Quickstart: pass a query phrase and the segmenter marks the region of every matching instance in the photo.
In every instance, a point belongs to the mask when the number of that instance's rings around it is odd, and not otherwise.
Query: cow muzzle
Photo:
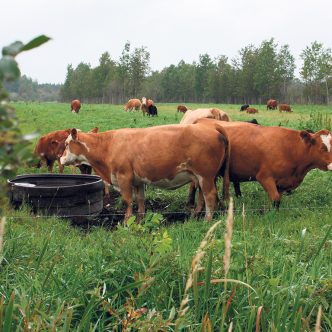
[[[332,171],[332,163],[331,163],[327,165],[327,170]]]

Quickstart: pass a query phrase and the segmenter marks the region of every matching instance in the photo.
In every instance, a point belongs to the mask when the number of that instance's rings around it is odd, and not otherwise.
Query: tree
[[[309,102],[313,102],[312,97],[316,103],[321,94],[320,90],[322,81],[325,83],[325,94],[326,102],[329,103],[329,81],[331,80],[332,72],[332,57],[330,48],[325,49],[321,43],[314,41],[311,45],[306,47],[302,52],[300,56],[302,57],[303,63],[300,73],[304,80],[308,89],[307,94],[308,92]]]

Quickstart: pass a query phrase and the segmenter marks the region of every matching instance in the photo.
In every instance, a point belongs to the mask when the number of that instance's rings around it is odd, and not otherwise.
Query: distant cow
[[[239,183],[245,181],[258,181],[267,193],[270,199],[278,207],[283,193],[293,190],[299,186],[308,172],[313,169],[319,169],[323,171],[332,171],[332,134],[327,130],[321,130],[315,133],[310,133],[304,130],[296,130],[280,127],[268,126],[270,127],[259,126],[241,122],[219,122],[214,120],[202,119],[196,122],[213,128],[215,123],[221,124],[227,133],[231,147],[230,178],[238,188],[237,195],[241,195]]]
[[[197,120],[201,118],[210,118],[218,120],[226,121],[230,121],[228,114],[221,110],[216,108],[208,108],[210,109],[205,109],[187,110],[179,124],[191,124],[195,122]]]
[[[247,108],[246,111],[249,115],[250,114],[258,113],[258,110],[254,108]]]
[[[249,104],[245,104],[241,106],[240,111],[244,111],[248,109],[246,108],[249,108]]]
[[[69,135],[71,130],[69,129],[65,129],[51,132],[39,138],[34,150],[34,155],[40,159],[37,164],[37,166],[39,169],[44,161],[48,168],[48,172],[52,172],[55,161],[58,161],[59,165],[59,172],[63,174],[64,167],[60,163],[60,158],[65,149],[65,141]],[[91,167],[86,165],[81,165],[80,169],[83,174],[91,174]],[[95,133],[99,130],[97,127],[89,131]]]
[[[141,107],[141,101],[138,99],[129,99],[127,103],[124,108],[124,109],[126,112],[134,110],[139,110]]]
[[[141,109],[144,116],[146,114],[150,115],[148,114],[149,108],[149,107],[154,105],[154,104],[153,100],[149,99],[145,98],[147,97],[142,97]]]
[[[89,163],[103,180],[112,185],[119,190],[126,205],[125,222],[132,214],[133,193],[135,193],[138,207],[138,218],[142,217],[145,211],[144,202],[144,184],[149,184],[166,189],[176,189],[192,181],[198,183],[201,190],[200,195],[206,201],[206,219],[211,220],[216,205],[217,195],[215,183],[215,178],[222,167],[226,169],[223,185],[224,197],[228,199],[228,192],[229,182],[227,177],[228,171],[229,149],[227,136],[222,126],[217,124],[215,127],[207,130],[206,126],[196,125],[168,125],[145,128],[128,128],[109,131],[97,134],[88,134],[72,129],[71,134],[66,141],[66,149],[61,158],[61,164],[69,165],[84,161]],[[199,204],[203,204],[201,199]]]
[[[285,111],[286,112],[292,112],[291,107],[287,104],[280,104],[279,107],[279,112]]]
[[[81,106],[81,104],[79,100],[77,99],[76,99],[72,101],[71,104],[71,112],[74,113],[79,113]]]
[[[150,116],[156,116],[158,115],[157,108],[155,105],[150,105],[148,108],[147,115]]]
[[[177,112],[181,112],[184,113],[188,110],[186,106],[184,105],[178,105],[177,108]]]
[[[276,110],[278,105],[278,102],[277,101],[273,99],[269,99],[267,102],[267,108],[265,109],[270,110]]]

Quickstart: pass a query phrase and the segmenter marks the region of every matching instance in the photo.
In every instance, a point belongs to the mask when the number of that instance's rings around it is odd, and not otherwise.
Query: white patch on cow
[[[331,171],[332,169],[332,163],[330,163],[329,165],[328,163],[327,169]]]
[[[142,183],[146,184],[150,184],[157,187],[164,189],[176,189],[192,181],[193,177],[191,173],[183,171],[184,172],[181,172],[177,173],[173,179],[161,179],[157,181],[151,181],[151,180],[147,178],[143,178],[135,174],[134,183],[137,185]]]
[[[329,135],[320,135],[321,138],[323,143],[327,148],[328,152],[331,152],[331,141],[332,137],[331,134],[327,134]]]

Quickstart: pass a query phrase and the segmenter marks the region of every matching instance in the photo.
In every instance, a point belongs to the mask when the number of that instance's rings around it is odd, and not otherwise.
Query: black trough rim
[[[24,188],[35,189],[39,188],[44,189],[49,189],[56,188],[53,186],[45,186],[39,185],[35,187],[30,187],[18,186],[15,180],[17,180],[28,177],[33,178],[45,177],[54,178],[84,178],[95,179],[96,181],[89,182],[87,183],[68,185],[62,185],[57,187],[62,188],[71,188],[89,186],[101,183],[103,186],[103,180],[97,175],[81,174],[77,175],[71,174],[62,174],[42,173],[38,174],[32,173],[34,174],[21,174],[10,180],[9,178],[6,182],[12,186],[14,186]]]

